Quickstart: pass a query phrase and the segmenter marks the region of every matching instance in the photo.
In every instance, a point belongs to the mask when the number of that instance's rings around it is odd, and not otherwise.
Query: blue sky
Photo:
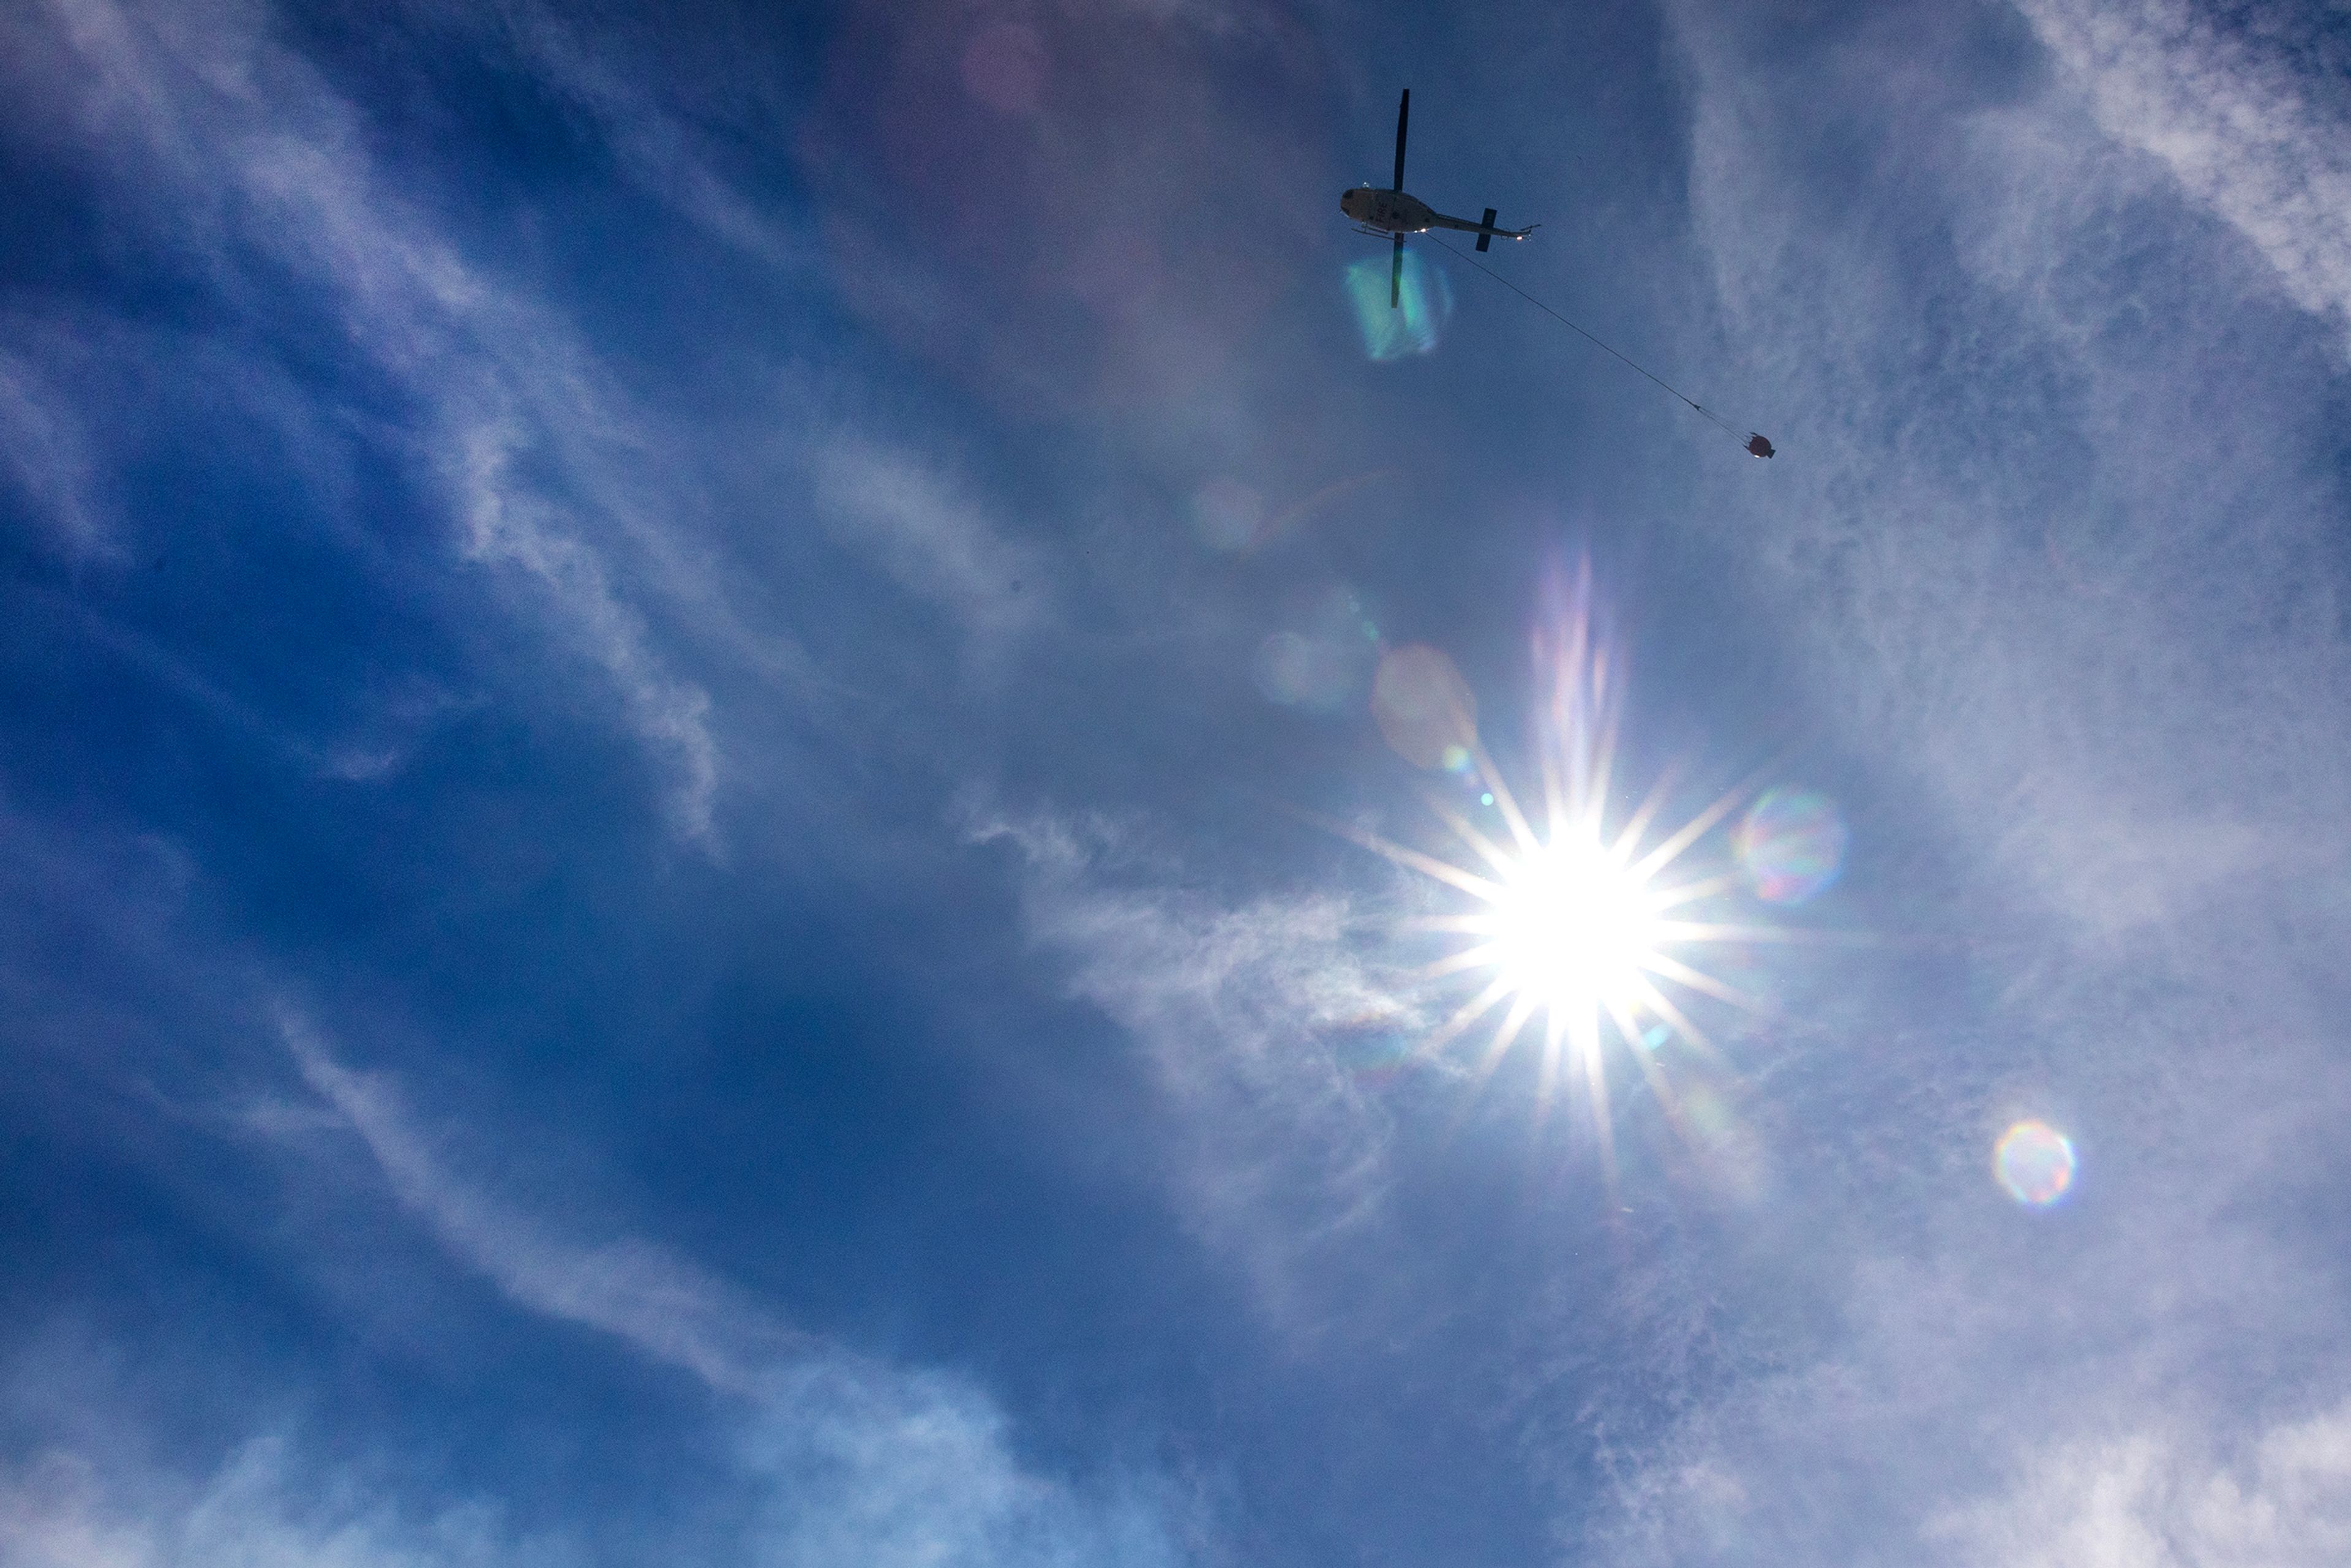
[[[2342,597],[2351,382],[2351,15],[2339,4],[1490,5],[1464,16],[1218,0],[632,8],[31,0],[0,31],[0,1561],[35,1564],[1575,1564],[2321,1565],[2351,1552],[2351,1239],[2343,1215],[2351,670]],[[1464,897],[1364,841],[1469,860],[1431,802],[1495,834],[1562,736],[1552,702],[1596,681],[1616,725],[1607,821],[1700,827],[1664,876],[1738,936],[1682,955],[1751,1006],[1666,977],[1678,1028],[1547,1071],[1541,1017],[1489,1062],[1496,1014],[1442,1038],[1484,971],[1429,975]],[[1339,190],[1387,172],[1396,89],[1416,95],[1407,186],[1444,209],[1544,225],[1491,265],[1781,450],[1769,464],[1441,249],[1415,249],[1428,331],[1381,359],[1356,316]],[[1421,767],[1410,695],[1456,682],[1475,708],[1476,760]],[[1994,1153],[2023,1124],[2073,1154],[2057,1202]]]

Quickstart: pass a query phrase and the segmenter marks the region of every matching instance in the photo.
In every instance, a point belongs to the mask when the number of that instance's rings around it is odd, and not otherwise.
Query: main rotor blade
[[[1402,235],[1395,236],[1392,256],[1392,309],[1400,308],[1401,273],[1404,257],[1405,240]]]
[[[1409,107],[1409,88],[1404,89],[1400,102],[1397,128],[1393,188],[1400,193],[1403,189],[1403,178],[1405,168],[1406,132]]]

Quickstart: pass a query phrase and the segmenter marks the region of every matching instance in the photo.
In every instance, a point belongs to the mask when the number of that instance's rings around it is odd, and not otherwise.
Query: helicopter
[[[1476,223],[1438,213],[1402,189],[1411,92],[1405,89],[1399,102],[1393,186],[1383,190],[1366,184],[1347,189],[1341,196],[1342,213],[1356,224],[1356,233],[1392,239],[1391,308],[1399,309],[1405,240],[1407,235],[1445,229],[1477,235],[1476,252],[1487,252],[1494,237],[1524,240],[1539,225],[1513,230],[1496,226],[1497,209],[1487,208]],[[1739,441],[1741,448],[1755,458],[1771,459],[1778,455],[1771,440],[1752,431],[1740,440],[1737,427],[1507,277],[1439,239],[1437,243],[1646,378]]]
[[[1410,93],[1403,89],[1398,115],[1393,186],[1384,190],[1365,185],[1350,188],[1341,195],[1341,211],[1358,225],[1356,232],[1374,237],[1392,237],[1391,307],[1400,308],[1402,269],[1405,235],[1442,228],[1477,235],[1476,251],[1486,252],[1496,236],[1523,241],[1539,225],[1515,230],[1496,227],[1497,209],[1486,208],[1481,221],[1474,222],[1440,214],[1403,190]]]

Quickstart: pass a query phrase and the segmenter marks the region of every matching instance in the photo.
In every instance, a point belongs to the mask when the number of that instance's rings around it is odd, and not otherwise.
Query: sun
[[[1531,997],[1546,1010],[1587,1013],[1628,1011],[1639,1004],[1646,976],[1658,954],[1663,910],[1647,880],[1587,832],[1572,829],[1500,872],[1486,910],[1463,917],[1462,931],[1487,939],[1484,952],[1513,993]]]
[[[1752,927],[1688,918],[1689,908],[1731,888],[1737,873],[1675,875],[1682,855],[1736,807],[1747,791],[1743,784],[1652,845],[1646,841],[1664,789],[1611,832],[1600,813],[1547,789],[1552,810],[1540,825],[1529,820],[1481,750],[1473,764],[1506,833],[1498,840],[1438,796],[1429,805],[1473,858],[1468,866],[1367,834],[1353,835],[1379,853],[1469,895],[1459,912],[1414,920],[1412,925],[1459,938],[1459,946],[1422,971],[1432,982],[1468,975],[1484,982],[1428,1035],[1421,1049],[1434,1053],[1499,1011],[1501,1019],[1477,1065],[1477,1077],[1485,1078],[1531,1024],[1541,1022],[1542,1092],[1547,1096],[1562,1066],[1573,1066],[1604,1107],[1606,1074],[1601,1054],[1612,1040],[1629,1050],[1644,1073],[1655,1080],[1655,1051],[1673,1038],[1712,1056],[1714,1045],[1683,1004],[1692,991],[1749,1009],[1754,1001],[1693,962],[1707,946],[1759,936]]]
[[[1457,673],[1426,685],[1446,700],[1419,700],[1411,716],[1445,727],[1442,767],[1467,786],[1477,809],[1448,789],[1429,791],[1428,805],[1466,854],[1458,860],[1413,848],[1353,825],[1331,824],[1351,839],[1467,896],[1455,912],[1415,917],[1408,925],[1453,938],[1452,949],[1420,971],[1429,983],[1466,984],[1469,993],[1424,1038],[1418,1051],[1432,1057],[1496,1019],[1482,1048],[1471,1051],[1471,1077],[1481,1083],[1521,1038],[1538,1041],[1538,1096],[1546,1101],[1564,1074],[1582,1080],[1605,1137],[1610,1061],[1626,1059],[1672,1112],[1674,1098],[1659,1057],[1672,1040],[1721,1067],[1720,1052],[1691,1014],[1697,996],[1754,1012],[1761,1005],[1708,970],[1707,952],[1722,945],[1784,939],[1782,932],[1697,916],[1741,882],[1736,868],[1690,868],[1691,852],[1753,792],[1756,780],[1741,782],[1677,825],[1660,826],[1674,781],[1660,778],[1630,812],[1616,813],[1617,670],[1592,629],[1589,575],[1579,578],[1538,651],[1551,685],[1538,731],[1541,786],[1534,813],[1523,808],[1477,738],[1474,716]]]

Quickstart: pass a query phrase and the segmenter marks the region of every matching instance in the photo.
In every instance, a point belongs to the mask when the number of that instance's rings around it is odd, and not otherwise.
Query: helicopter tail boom
[[[1525,239],[1540,225],[1532,224],[1519,229],[1499,227],[1495,224],[1496,211],[1487,208],[1482,221],[1475,222],[1440,214],[1430,214],[1429,227],[1448,229],[1479,235],[1479,243],[1476,248],[1481,251],[1488,249],[1492,238]]]

